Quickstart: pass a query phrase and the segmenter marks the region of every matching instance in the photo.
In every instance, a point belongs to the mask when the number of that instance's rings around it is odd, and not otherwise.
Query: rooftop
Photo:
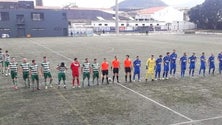
[[[154,7],[146,9],[144,9],[136,11],[138,14],[154,14],[154,13],[163,9],[167,7],[165,6],[161,7]]]

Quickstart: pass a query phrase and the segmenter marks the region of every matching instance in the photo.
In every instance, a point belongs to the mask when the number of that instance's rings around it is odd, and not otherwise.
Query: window
[[[0,31],[10,31],[12,29],[8,28],[0,28]]]
[[[0,21],[8,21],[9,19],[9,13],[7,12],[0,12]]]
[[[45,30],[45,28],[32,28],[33,31],[41,31]]]
[[[25,22],[25,20],[24,15],[16,15],[16,18],[17,24],[24,24]]]
[[[105,26],[108,26],[108,24],[105,24]]]
[[[66,13],[62,13],[63,20],[67,20],[67,14]]]
[[[44,20],[44,13],[33,13],[32,12],[31,17],[33,21],[40,21]]]
[[[121,24],[121,26],[124,26],[124,24]]]
[[[10,5],[10,9],[14,9],[16,7],[14,5]]]

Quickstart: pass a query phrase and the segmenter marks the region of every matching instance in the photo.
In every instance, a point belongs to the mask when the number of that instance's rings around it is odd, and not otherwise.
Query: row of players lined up
[[[109,85],[108,74],[109,68],[109,64],[105,59],[100,65],[95,58],[94,61],[91,65],[86,57],[85,62],[81,66],[76,57],[72,63],[71,62],[70,68],[72,71],[73,80],[72,83],[74,89],[75,87],[75,81],[77,82],[77,86],[80,87],[79,76],[79,68],[81,67],[81,72],[83,75],[83,79],[82,84],[84,87],[84,82],[87,77],[88,82],[88,86],[90,86],[90,75],[92,72],[93,80],[93,85],[95,79],[98,85],[99,83],[99,74],[101,70],[102,76],[102,84],[106,78],[106,80]],[[177,55],[175,50],[170,54],[168,51],[163,59],[161,54],[156,60],[153,55],[147,60],[146,65],[147,72],[146,75],[146,82],[150,78],[152,81],[160,79],[161,68],[163,63],[163,79],[168,79],[168,74],[170,70],[170,75],[175,76],[176,71],[176,67]],[[26,58],[24,58],[22,63],[20,64],[21,70],[25,84],[30,87],[29,75],[31,75],[32,83],[32,87],[34,91],[34,82],[36,81],[37,85],[37,89],[39,89],[39,74],[44,76],[45,88],[46,89],[48,88],[47,79],[49,79],[49,85],[52,86],[52,76],[50,72],[50,63],[48,62],[46,57],[43,57],[43,61],[41,64],[41,68],[40,72],[37,63],[33,59],[31,65],[28,63]],[[10,74],[12,79],[13,83],[15,89],[17,89],[17,84],[18,64],[13,57],[10,61],[10,56],[6,50],[3,54],[0,47],[0,61],[2,64],[1,69],[2,73],[6,75]],[[134,68],[133,80],[135,81],[135,76],[138,75],[138,81],[140,81],[141,60],[140,60],[138,55],[135,61],[131,62],[129,55],[126,55],[126,59],[124,60],[125,78],[125,82],[127,82],[127,77],[129,77],[129,82],[131,82],[131,72]],[[184,77],[186,69],[187,63],[190,63],[189,70],[189,75],[194,77],[195,65],[197,58],[194,53],[188,59],[185,52],[184,55],[180,58],[181,70],[181,77]],[[203,52],[200,58],[201,65],[200,66],[199,75],[203,70],[203,76],[205,76],[206,65],[207,61],[209,65],[209,74],[212,72],[214,75],[215,67],[215,58],[213,54],[207,60]],[[58,77],[58,88],[60,88],[60,83],[62,79],[66,89],[65,79],[66,81],[66,76],[65,71],[68,69],[63,61],[61,64],[57,66],[56,70],[59,70]],[[114,82],[115,76],[119,84],[119,74],[120,62],[115,55],[111,68],[113,71],[113,77],[112,81]],[[219,66],[219,74],[222,70],[222,53],[218,54]],[[9,72],[10,69],[10,73]]]

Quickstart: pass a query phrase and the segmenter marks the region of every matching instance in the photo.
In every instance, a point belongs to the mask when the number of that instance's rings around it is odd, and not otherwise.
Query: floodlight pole
[[[115,0],[115,20],[116,18],[115,23],[116,34],[118,35],[119,33],[119,12],[118,14],[119,9],[118,0]]]

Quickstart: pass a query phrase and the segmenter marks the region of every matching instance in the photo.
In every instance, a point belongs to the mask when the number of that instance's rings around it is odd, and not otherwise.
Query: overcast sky
[[[107,8],[113,6],[115,4],[115,0],[42,0],[44,1],[44,5],[47,6],[60,6],[67,5],[69,3],[75,3],[80,7],[84,7],[101,8]],[[164,2],[169,5],[179,5],[183,4],[184,6],[184,4],[188,6],[190,6],[202,3],[203,2],[205,1],[203,0],[161,0]],[[120,2],[124,0],[118,0]]]

